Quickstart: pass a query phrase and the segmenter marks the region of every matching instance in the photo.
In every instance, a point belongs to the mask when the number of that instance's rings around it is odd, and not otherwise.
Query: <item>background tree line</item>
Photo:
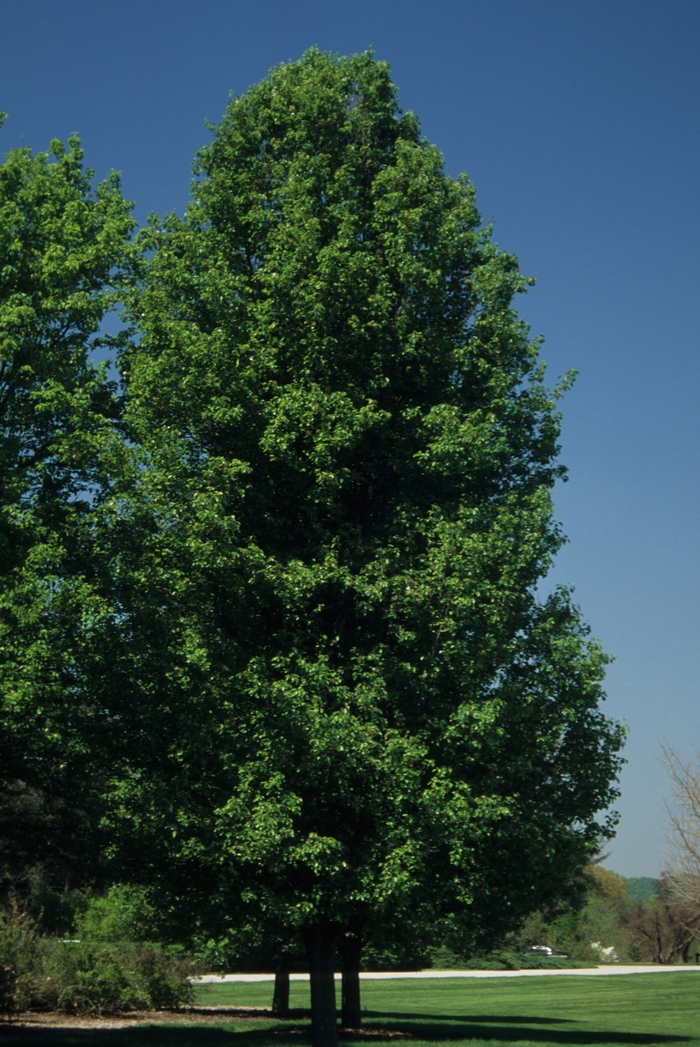
[[[583,905],[575,908],[566,907],[530,914],[513,939],[521,948],[543,943],[564,951],[581,962],[675,964],[696,962],[697,939],[700,934],[700,910],[688,905],[675,878],[667,873],[657,882],[648,877],[629,881],[594,863],[584,871],[587,887]]]
[[[468,178],[451,179],[411,113],[401,113],[387,67],[368,54],[342,59],[312,50],[231,102],[196,163],[191,206],[184,217],[154,218],[137,236],[115,175],[94,189],[76,140],[40,155],[14,150],[0,170],[0,306],[3,569],[0,596],[5,883],[15,885],[39,866],[51,888],[127,883],[158,898],[160,933],[197,951],[264,947],[284,971],[299,940],[311,974],[313,1039],[318,1047],[337,1041],[333,971],[337,951],[344,971],[344,1022],[359,1025],[361,949],[412,950],[419,942],[448,941],[458,954],[471,956],[514,931],[530,913],[583,897],[582,869],[614,827],[614,816],[598,817],[613,802],[623,731],[600,712],[605,661],[565,588],[540,599],[537,590],[563,540],[552,513],[551,488],[565,473],[558,461],[558,390],[547,389],[537,349],[512,304],[529,283],[481,222]],[[101,335],[104,316],[117,308],[123,324],[118,336]],[[108,347],[118,374],[93,359]]]

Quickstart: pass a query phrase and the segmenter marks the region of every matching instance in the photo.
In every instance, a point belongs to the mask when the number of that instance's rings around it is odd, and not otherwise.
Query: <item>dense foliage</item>
[[[79,141],[73,137],[67,146],[52,141],[50,152],[33,156],[29,148],[12,150],[0,168],[0,605],[0,826],[0,889],[25,877],[39,863],[56,883],[66,886],[97,862],[95,789],[88,772],[97,697],[87,685],[85,662],[100,620],[100,605],[94,588],[90,533],[92,504],[106,481],[98,464],[104,435],[112,429],[119,412],[114,386],[107,380],[106,366],[93,363],[101,321],[118,300],[117,283],[125,271],[126,247],[133,223],[114,174],[92,190],[92,172],[83,170]]]
[[[109,934],[91,933],[100,922],[93,917],[92,926],[83,918],[80,939],[68,940],[45,935],[38,923],[15,906],[0,912],[0,1012],[10,1013],[29,1009],[99,1014],[139,1009],[176,1008],[193,1000],[192,976],[197,970],[188,960],[163,950],[160,946]],[[89,904],[85,916],[92,912]]]
[[[283,936],[300,927],[313,965],[329,973],[335,940],[347,930],[359,942],[367,926],[399,927],[408,917],[445,928],[466,947],[501,932],[563,890],[610,825],[594,818],[612,800],[621,732],[598,711],[605,660],[563,590],[540,603],[535,592],[561,542],[549,496],[557,476],[558,416],[527,330],[512,309],[513,296],[527,287],[514,257],[497,249],[479,217],[468,178],[450,179],[412,114],[401,114],[386,66],[367,55],[341,60],[313,50],[231,103],[200,161],[193,202],[184,220],[171,216],[146,232],[148,260],[129,304],[138,339],[122,358],[132,439],[143,455],[105,511],[119,614],[121,671],[110,663],[114,715],[134,741],[120,777],[114,832],[131,843],[135,865],[150,851],[152,870],[168,869],[162,888],[183,896],[192,880],[207,886],[203,918],[220,933],[263,922]]]
[[[3,533],[10,552],[0,586],[0,626],[4,629],[3,706],[10,804],[35,803],[38,820],[58,809],[73,817],[83,855],[94,845],[117,879],[157,889],[163,933],[231,952],[265,942],[282,963],[302,937],[311,968],[315,1044],[336,1041],[332,970],[337,945],[347,977],[346,1024],[359,1024],[359,969],[362,946],[402,951],[429,940],[469,954],[502,937],[529,913],[577,891],[580,870],[615,821],[596,817],[614,799],[622,732],[600,712],[605,659],[564,589],[540,599],[537,590],[563,540],[552,514],[551,489],[559,476],[557,395],[545,386],[537,349],[512,304],[529,283],[482,223],[468,177],[451,178],[412,114],[400,112],[387,67],[368,54],[342,59],[313,50],[232,102],[199,159],[192,203],[184,218],[156,219],[140,236],[140,263],[131,265],[129,213],[113,177],[92,193],[76,140],[47,156],[15,151],[0,172],[0,203],[7,215],[0,311],[7,423],[3,433]],[[101,320],[127,279],[130,335],[120,341],[124,402],[89,357]]]

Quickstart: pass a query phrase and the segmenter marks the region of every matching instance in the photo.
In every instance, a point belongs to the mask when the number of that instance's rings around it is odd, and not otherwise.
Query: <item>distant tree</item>
[[[652,877],[632,877],[624,880],[629,898],[633,901],[645,901],[654,897],[656,893],[658,881]]]
[[[665,893],[674,901],[679,914],[688,931],[697,932],[700,928],[700,750],[695,747],[689,759],[683,759],[670,745],[662,744],[662,756],[671,783],[673,799],[666,807],[673,849],[673,859],[670,869],[663,877]]]
[[[530,914],[516,933],[508,937],[508,944],[515,950],[541,945],[548,945],[569,953],[577,960],[588,962],[604,959],[626,961],[637,959],[635,948],[627,929],[627,920],[632,904],[626,889],[626,881],[595,861],[585,867],[577,881],[580,893],[578,897],[553,905],[542,911]]]
[[[613,823],[595,818],[612,800],[622,732],[599,711],[605,659],[563,590],[540,602],[535,592],[562,540],[551,513],[559,428],[554,395],[544,387],[536,348],[512,308],[513,296],[527,287],[514,257],[499,250],[481,223],[468,178],[451,179],[411,113],[401,114],[387,67],[367,54],[343,60],[314,50],[231,102],[210,146],[200,155],[193,202],[183,221],[171,215],[147,232],[143,280],[129,303],[137,337],[122,361],[133,445],[143,456],[103,511],[105,557],[112,557],[119,644],[100,687],[116,729],[131,741],[114,785],[112,823],[134,875],[151,875],[172,898],[198,899],[201,929],[258,919],[302,933],[310,967],[314,1045],[332,1047],[337,1038],[333,965],[340,940],[355,971],[368,928],[399,926],[404,917],[445,928],[465,946],[497,936],[563,890]],[[348,978],[348,1014],[359,1015],[359,981]]]
[[[53,884],[64,888],[95,867],[96,791],[89,788],[93,727],[100,718],[99,705],[85,686],[85,656],[105,608],[90,583],[94,573],[90,552],[91,507],[107,484],[99,467],[100,449],[118,417],[118,403],[104,365],[92,361],[104,315],[117,303],[116,283],[123,274],[132,221],[114,174],[92,190],[92,172],[84,170],[79,140],[71,137],[67,146],[53,140],[49,153],[32,154],[29,148],[11,150],[0,167],[0,608],[0,871],[5,887],[24,879],[40,865]]]
[[[677,884],[672,877],[665,876],[658,882],[656,896],[645,901],[633,903],[624,915],[622,921],[636,947],[639,959],[661,964],[688,963],[690,947],[700,932],[700,912],[692,905],[685,904],[679,893]]]
[[[691,758],[683,759],[669,744],[661,744],[662,756],[671,783],[673,800],[666,806],[674,853],[673,872],[672,876],[678,892],[700,912],[700,749],[694,748]]]
[[[627,881],[596,863],[588,866],[583,872],[580,885],[586,889],[578,905],[564,905],[550,910],[531,914],[510,943],[517,948],[546,944],[568,951],[578,960],[611,962],[626,961],[668,964],[687,962],[691,945],[700,932],[700,914],[681,897],[675,877],[667,874],[654,883],[654,892],[641,898],[631,898],[627,890]]]

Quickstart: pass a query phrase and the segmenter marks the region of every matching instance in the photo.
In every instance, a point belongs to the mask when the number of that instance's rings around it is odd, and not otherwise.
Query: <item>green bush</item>
[[[174,1009],[193,1001],[193,990],[188,977],[194,970],[188,961],[169,956],[157,947],[130,943],[63,942],[54,940],[45,943],[42,972],[45,978],[38,998],[33,1001],[34,1006],[76,1013],[104,1013],[137,1009]]]
[[[96,942],[149,941],[158,940],[158,914],[151,902],[146,891],[142,888],[119,884],[111,887],[104,896],[89,898],[83,911],[76,914],[74,938]]]
[[[517,965],[515,969],[574,969],[595,965],[587,962],[561,956],[555,956],[539,955],[528,953],[519,953],[514,955],[514,961]]]
[[[188,959],[170,954],[159,946],[127,941],[85,940],[68,941],[41,936],[36,921],[15,907],[0,913],[0,1008],[6,1012],[28,1010],[59,1010],[71,1013],[106,1013],[137,1009],[173,1009],[193,1001],[193,990],[190,979],[197,970]]]
[[[532,969],[558,969],[575,968],[587,965],[574,959],[502,949],[498,949],[482,955],[467,958],[461,957],[446,946],[443,945],[432,952],[432,968],[443,970],[461,969],[466,970],[509,970]]]
[[[430,967],[439,970],[450,970],[461,969],[465,967],[466,960],[446,945],[441,945],[433,950],[430,955]]]

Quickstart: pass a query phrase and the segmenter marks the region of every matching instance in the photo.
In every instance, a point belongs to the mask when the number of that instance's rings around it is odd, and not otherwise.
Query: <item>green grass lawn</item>
[[[366,1027],[408,1034],[412,1047],[431,1045],[513,1047],[595,1045],[599,1047],[649,1047],[678,1044],[700,1047],[700,972],[605,977],[543,976],[533,978],[487,979],[396,980],[362,983]],[[58,1044],[94,1047],[301,1047],[307,1040],[307,1021],[296,1019],[285,1023],[268,1020],[229,1021],[224,1018],[219,1025],[143,1026],[136,1029],[88,1031],[54,1031],[4,1030],[5,1037],[30,1045]],[[198,1003],[210,1005],[266,1006],[271,1002],[271,983],[231,983],[201,988]],[[308,1007],[308,983],[293,983],[291,1005],[295,1007]]]

